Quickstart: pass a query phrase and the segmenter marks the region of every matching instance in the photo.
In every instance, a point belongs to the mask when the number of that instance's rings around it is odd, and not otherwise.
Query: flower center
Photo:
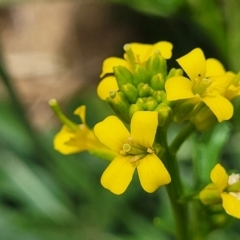
[[[192,90],[194,94],[197,94],[202,95],[206,92],[208,92],[208,89],[212,83],[212,80],[208,78],[204,77],[205,78],[200,78],[200,75],[199,77],[194,79],[193,84]]]
[[[148,148],[141,145],[137,143],[131,137],[127,139],[127,143],[124,143],[122,149],[120,152],[121,155],[132,156],[131,160],[130,158],[130,163],[135,164],[137,164],[139,160],[143,159],[147,154],[155,153],[153,152],[155,151],[151,148]]]

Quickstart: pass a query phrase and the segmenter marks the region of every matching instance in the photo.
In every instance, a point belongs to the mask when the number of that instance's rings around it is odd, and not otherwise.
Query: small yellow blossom
[[[166,59],[171,58],[172,52],[172,44],[166,41],[161,41],[154,44],[145,44],[135,43],[125,44],[124,47],[125,52],[124,55],[124,59],[115,57],[110,57],[106,59],[103,63],[102,69],[101,78],[105,76],[106,74],[113,73],[113,68],[116,66],[123,66],[127,68],[130,72],[134,72],[136,66],[139,65],[145,65],[145,64],[149,57],[153,55],[157,51],[159,51],[162,57]],[[98,86],[97,91],[99,97],[104,101],[109,96],[109,92],[118,90],[118,87],[115,76],[108,76],[101,81]]]
[[[170,175],[161,161],[157,156],[153,145],[158,124],[158,116],[157,112],[139,111],[133,114],[131,122],[131,134],[121,121],[116,116],[109,116],[103,121],[97,124],[94,128],[94,132],[101,142],[118,154],[104,172],[101,178],[101,184],[115,194],[121,194],[125,191],[132,179],[133,174],[136,168],[137,169],[140,181],[141,184],[144,190],[150,193],[155,191],[160,186],[167,184],[171,181]]]
[[[201,199],[203,203],[207,204],[210,198],[213,204],[214,203],[214,199],[220,198],[221,201],[222,199],[222,205],[227,214],[237,218],[240,218],[240,175],[238,174],[234,174],[234,173],[229,176],[226,172],[224,168],[219,164],[218,164],[212,169],[210,177],[213,183],[208,185],[208,186],[201,191],[200,195],[200,199]],[[208,196],[206,195],[211,195],[213,196]],[[216,203],[218,202],[217,200]]]
[[[58,151],[63,154],[70,154],[85,151],[89,151],[94,149],[105,148],[105,147],[96,137],[93,131],[88,128],[85,121],[86,106],[79,106],[74,112],[75,115],[78,115],[82,123],[78,125],[73,123],[71,125],[69,124],[64,124],[60,131],[55,135],[54,142],[54,149]]]
[[[205,56],[200,48],[196,48],[189,53],[182,57],[176,60],[186,73],[190,79],[190,82],[188,78],[181,76],[172,77],[167,80],[165,86],[168,100],[171,101],[183,99],[194,99],[198,102],[203,101],[207,105],[217,118],[219,122],[230,119],[233,114],[233,107],[229,100],[224,97],[226,91],[232,80],[232,76],[226,73],[221,63],[217,60],[212,58],[205,60]]]

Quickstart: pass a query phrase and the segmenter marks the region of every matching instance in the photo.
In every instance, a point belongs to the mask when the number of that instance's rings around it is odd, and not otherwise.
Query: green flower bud
[[[144,105],[146,108],[146,110],[151,111],[153,111],[158,105],[157,101],[152,97],[148,97]]]
[[[120,92],[112,91],[114,92],[110,92],[110,97],[107,97],[106,101],[107,101],[116,114],[118,115],[120,119],[128,123],[130,122],[129,114],[128,113],[130,105],[125,96],[124,93]]]
[[[149,85],[148,84],[140,83],[137,88],[139,97],[148,97],[150,95],[151,91],[151,89]]]
[[[156,109],[154,110],[158,112],[158,124],[160,127],[164,127],[163,126],[168,124],[168,122],[169,124],[172,118],[172,110],[168,105],[164,103],[160,103]]]
[[[154,91],[152,95],[152,97],[156,100],[158,104],[162,102],[162,98],[163,94],[166,94],[164,93],[166,92],[162,91],[157,90],[159,91]]]
[[[221,196],[219,190],[214,183],[210,183],[200,192],[199,197],[203,204],[208,205],[216,204],[221,203]]]
[[[138,92],[135,86],[129,83],[126,84],[121,86],[121,92],[123,92],[130,103],[136,103],[136,102],[138,98]]]
[[[183,76],[183,70],[182,69],[178,69],[172,68],[169,72],[166,78],[167,79],[171,77],[179,76]]]
[[[124,85],[128,83],[133,84],[133,77],[131,73],[126,67],[121,66],[117,66],[113,68],[114,74],[116,78],[118,85],[119,89],[121,89],[121,86]]]
[[[138,111],[144,111],[144,109],[142,105],[140,104],[136,104],[138,103],[134,104],[131,104],[130,108],[129,109],[129,115],[130,119],[131,119],[134,113]]]
[[[162,74],[160,73],[155,75],[154,75],[151,80],[151,84],[150,82],[151,87],[155,90],[165,90],[165,81]]]
[[[150,57],[149,58],[146,63],[146,69],[150,72],[151,76],[153,76],[159,73],[161,73],[165,78],[167,74],[167,68],[166,61],[161,55],[159,51],[156,51],[155,54]]]
[[[143,66],[139,65],[137,65],[135,69],[135,71],[133,75],[134,79],[133,82],[134,80],[134,84],[136,87],[141,83],[149,83],[151,78],[149,73]]]
[[[138,106],[144,110],[147,110],[147,108],[146,104],[147,98],[138,98],[137,102],[136,103]]]

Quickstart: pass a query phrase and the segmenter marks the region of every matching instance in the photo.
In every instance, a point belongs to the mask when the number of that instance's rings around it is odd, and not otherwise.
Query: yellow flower
[[[168,59],[172,56],[172,44],[168,42],[164,41],[159,42],[152,45],[148,44],[132,43],[124,45],[125,54],[124,55],[124,59],[116,57],[110,57],[106,59],[103,63],[102,70],[100,77],[104,77],[107,73],[113,73],[113,67],[118,66],[123,66],[127,68],[130,72],[134,72],[135,66],[138,65],[144,65],[150,56],[152,56],[156,51],[160,52],[163,58]],[[102,80],[98,86],[97,92],[99,97],[103,100],[106,100],[106,97],[108,97],[110,91],[118,91],[118,86],[116,80],[114,76],[108,76]]]
[[[101,178],[101,184],[107,189],[116,194],[121,194],[125,191],[132,179],[133,174],[136,168],[137,169],[140,181],[141,184],[144,190],[150,193],[155,191],[159,186],[167,184],[171,181],[170,175],[161,161],[156,155],[153,145],[158,124],[158,117],[157,112],[139,111],[133,114],[131,122],[131,135],[129,132],[121,121],[116,116],[109,116],[103,121],[97,124],[94,128],[94,132],[101,142],[118,154],[104,172]]]
[[[222,200],[222,205],[227,214],[237,218],[240,218],[240,175],[238,174],[234,174],[234,173],[229,176],[228,175],[223,167],[219,164],[218,164],[212,169],[210,177],[214,185],[208,185],[200,194],[200,198],[201,200],[201,195],[204,196],[204,192],[207,188],[213,191],[214,193],[214,188],[218,190],[218,194],[219,194]]]
[[[172,77],[167,80],[165,86],[167,95],[167,99],[171,101],[182,99],[186,99],[195,98],[199,102],[203,101],[207,105],[217,118],[219,122],[230,119],[233,114],[233,107],[229,100],[222,96],[225,94],[225,93],[232,80],[232,76],[226,73],[222,65],[218,60],[211,58],[206,60],[203,53],[201,49],[197,48],[189,53],[182,57],[176,60],[186,73],[190,79],[190,82],[188,78],[181,76]]]
[[[86,106],[79,106],[74,112],[74,114],[78,115],[82,123],[78,125],[73,123],[69,124],[64,124],[60,131],[57,133],[54,139],[54,149],[58,151],[63,154],[70,154],[83,151],[89,151],[94,149],[105,148],[105,147],[96,137],[93,131],[88,128],[85,121]]]

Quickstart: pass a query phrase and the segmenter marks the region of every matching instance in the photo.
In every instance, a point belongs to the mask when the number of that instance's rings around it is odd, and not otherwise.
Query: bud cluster
[[[171,76],[182,75],[182,69],[173,69],[167,74],[167,66],[166,61],[161,55],[159,51],[157,51],[151,56],[150,56],[144,64],[134,64],[134,67],[132,71],[123,66],[117,66],[113,67],[113,72],[116,79],[119,90],[117,91],[110,91],[108,96],[106,100],[110,105],[117,115],[123,120],[128,123],[129,123],[133,115],[137,111],[158,111],[158,122],[160,127],[164,126],[169,123],[172,117],[172,110],[169,102],[166,97],[165,86],[166,79]]]

